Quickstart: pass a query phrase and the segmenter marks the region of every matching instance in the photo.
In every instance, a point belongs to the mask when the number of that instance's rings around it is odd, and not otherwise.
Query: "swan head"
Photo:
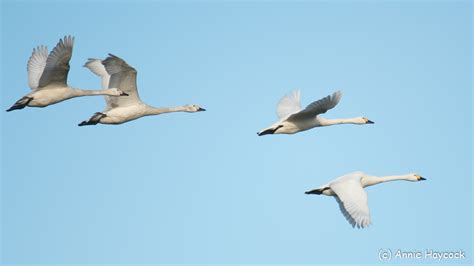
[[[407,180],[410,181],[416,182],[421,181],[427,180],[425,178],[418,174],[412,173],[414,174],[409,174]]]
[[[365,117],[362,117],[361,120],[361,124],[374,124],[374,122]]]
[[[129,94],[128,94],[123,91],[116,88],[110,88],[112,89],[108,89],[108,91],[110,94],[110,96],[129,96]]]
[[[352,120],[354,124],[374,124],[374,122],[369,119],[365,117],[357,117]]]
[[[200,112],[205,111],[207,110],[195,104],[189,104],[191,105],[186,105],[185,107],[185,111],[188,112]]]
[[[414,175],[416,179],[416,181],[423,181],[427,179],[421,176],[422,175],[415,174]]]

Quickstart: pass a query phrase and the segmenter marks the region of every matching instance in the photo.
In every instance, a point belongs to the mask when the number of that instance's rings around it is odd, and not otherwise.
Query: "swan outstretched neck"
[[[99,90],[87,90],[74,88],[73,91],[74,97],[91,96],[128,96],[130,95],[118,89],[114,88]]]
[[[354,124],[359,125],[370,124],[374,124],[374,122],[364,117],[347,118],[337,119],[328,119],[321,117],[318,118],[320,126],[326,126],[344,124]]]
[[[191,112],[189,113],[196,112],[200,112],[205,111],[207,110],[203,108],[196,105],[181,105],[183,106],[169,107],[157,107],[147,106],[146,113],[145,115],[158,115],[166,113],[177,112]]]

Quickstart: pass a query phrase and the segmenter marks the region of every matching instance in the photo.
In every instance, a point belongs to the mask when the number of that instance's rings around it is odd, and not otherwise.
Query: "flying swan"
[[[300,91],[297,90],[288,95],[284,96],[279,102],[277,106],[277,114],[279,118],[279,121],[257,133],[260,136],[270,134],[292,134],[310,129],[316,127],[327,126],[339,124],[373,124],[374,122],[364,117],[360,117],[345,119],[327,119],[320,116],[322,114],[335,107],[341,99],[342,93],[338,91],[329,96],[325,97],[310,104],[304,109],[301,108],[300,97]]]
[[[22,109],[26,106],[35,107],[45,107],[75,97],[100,95],[119,96],[126,96],[127,94],[115,88],[100,90],[85,90],[73,88],[67,85],[67,78],[70,67],[69,62],[71,58],[74,40],[73,36],[65,36],[62,40],[61,38],[56,46],[48,56],[47,46],[39,46],[34,49],[28,61],[27,67],[29,87],[32,91],[20,99],[11,107],[5,111],[9,112],[18,109]]]
[[[426,179],[416,174],[412,174],[393,176],[388,176],[380,177],[368,175],[362,172],[354,172],[340,177],[316,189],[304,193],[307,194],[311,194],[331,196],[335,197],[341,211],[347,220],[353,227],[364,228],[371,224],[371,220],[368,205],[367,195],[364,188],[370,186],[385,182],[398,180],[415,181],[421,181]]]
[[[102,124],[121,124],[144,116],[155,115],[172,112],[198,112],[206,110],[197,105],[188,105],[166,108],[157,108],[146,104],[141,101],[138,94],[136,82],[137,71],[132,67],[127,64],[124,60],[109,53],[109,57],[102,61],[99,59],[89,59],[84,66],[100,77],[103,88],[118,88],[128,94],[128,97],[111,97],[105,96],[106,104],[105,112],[96,112],[89,120],[81,122],[79,126]]]

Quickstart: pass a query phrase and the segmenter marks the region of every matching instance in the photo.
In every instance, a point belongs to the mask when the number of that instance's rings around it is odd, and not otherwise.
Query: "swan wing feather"
[[[369,211],[367,194],[360,182],[361,175],[351,175],[333,182],[328,185],[333,190],[336,195],[336,200],[342,213],[349,223],[354,227],[363,228],[367,227],[371,224],[370,211]]]
[[[45,68],[48,56],[48,50],[46,46],[41,45],[33,49],[32,55],[30,57],[27,64],[28,79],[29,87],[33,90],[38,89],[40,79],[42,75]]]
[[[46,86],[50,84],[58,84],[67,86],[67,78],[70,67],[69,62],[72,56],[73,47],[74,41],[74,37],[70,36],[65,36],[64,38],[59,40],[58,44],[56,46],[51,52],[47,58],[45,67],[39,80],[38,87],[40,88]]]
[[[288,121],[311,119],[315,117],[320,114],[326,113],[329,110],[335,107],[339,102],[342,96],[342,91],[337,91],[330,95],[323,98],[313,102],[304,109],[299,112],[293,114],[288,117]]]
[[[288,94],[281,98],[281,99],[277,105],[277,116],[278,116],[280,120],[285,118],[292,114],[299,112],[302,108],[301,109],[300,96],[301,94],[299,90],[296,90]]]
[[[109,57],[102,61],[102,63],[110,77],[108,88],[116,88],[128,94],[130,96],[118,97],[106,97],[107,105],[107,109],[111,109],[111,108],[128,106],[137,104],[142,102],[141,101],[138,94],[136,80],[137,72],[134,68],[130,66],[122,59],[109,53]]]

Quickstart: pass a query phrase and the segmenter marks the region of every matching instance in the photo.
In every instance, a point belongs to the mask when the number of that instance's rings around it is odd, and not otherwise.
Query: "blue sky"
[[[51,50],[63,35],[72,34],[76,37],[68,84],[74,87],[96,89],[100,87],[99,79],[82,66],[88,57],[103,58],[110,52],[121,57],[138,70],[138,86],[142,100],[154,106],[171,106],[192,103],[205,107],[208,111],[194,114],[180,113],[144,118],[118,126],[77,127],[77,123],[104,109],[104,100],[100,97],[78,98],[42,109],[29,108],[9,113],[1,112],[2,260],[4,264],[73,264],[271,263],[378,263],[379,249],[465,251],[468,259],[446,263],[472,263],[472,5],[469,1],[451,2],[302,2],[298,3],[272,2],[143,2],[138,3],[3,1],[1,5],[2,108],[6,109],[27,92],[26,63],[33,47],[44,43]],[[280,97],[294,89],[301,89],[303,106],[340,88],[344,94],[338,106],[325,115],[330,118],[365,116],[376,122],[367,126],[346,125],[315,129],[301,134],[257,137],[256,132],[276,121],[275,108]],[[350,227],[332,198],[304,195],[305,191],[319,186],[336,177],[357,170],[377,176],[418,172],[429,180],[421,183],[394,182],[367,189],[373,225],[366,230],[356,230]],[[436,262],[428,259],[391,261],[410,264]]]

